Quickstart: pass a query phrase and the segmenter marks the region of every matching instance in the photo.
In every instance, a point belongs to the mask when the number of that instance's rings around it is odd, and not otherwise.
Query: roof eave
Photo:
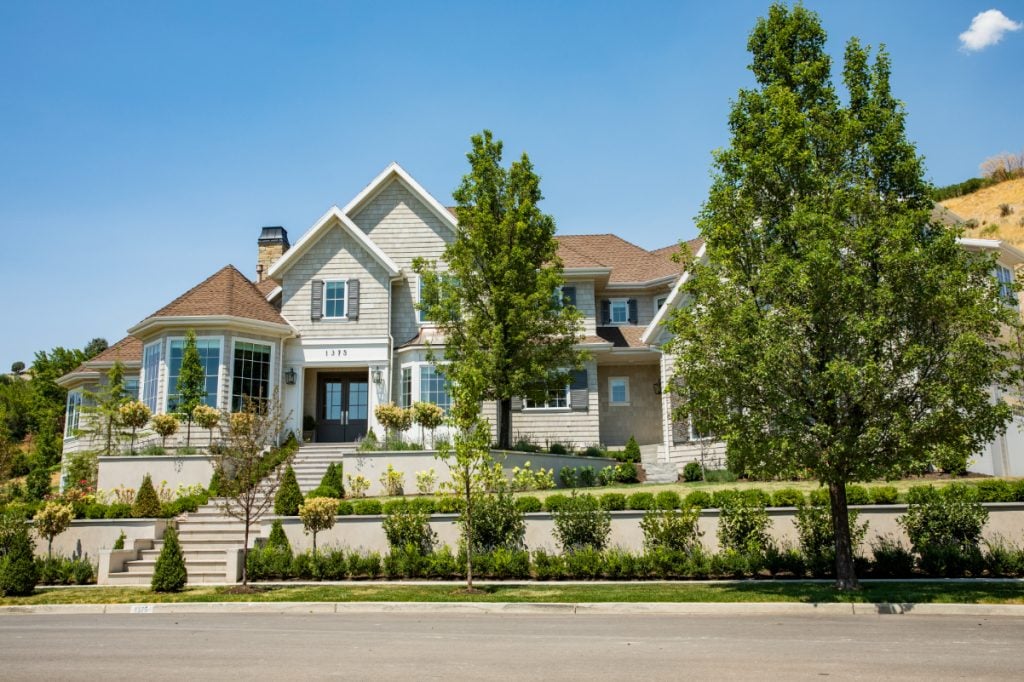
[[[294,336],[295,332],[291,326],[285,323],[278,323],[229,315],[210,315],[208,316],[161,316],[148,318],[128,330],[130,335],[141,336],[169,327],[204,329],[215,327],[229,327],[286,338]]]

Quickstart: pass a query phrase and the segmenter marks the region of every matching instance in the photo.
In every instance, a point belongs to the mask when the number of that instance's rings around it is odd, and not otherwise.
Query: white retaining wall
[[[204,488],[208,486],[213,473],[213,459],[205,455],[191,455],[178,457],[166,455],[162,456],[120,456],[99,458],[98,481],[97,487],[101,490],[108,491],[118,487],[138,489],[145,474],[150,473],[154,486],[159,488],[162,482],[166,481],[167,487],[173,490],[180,486],[202,485]]]

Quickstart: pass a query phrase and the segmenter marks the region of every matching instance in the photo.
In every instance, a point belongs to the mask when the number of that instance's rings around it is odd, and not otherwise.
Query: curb
[[[747,603],[659,602],[558,603],[474,602],[206,602],[180,603],[34,605],[0,606],[0,615],[195,614],[354,614],[379,613],[446,614],[667,615],[825,615],[829,616],[856,615],[990,616],[1024,617],[1024,605],[1004,604],[935,604],[751,602]]]

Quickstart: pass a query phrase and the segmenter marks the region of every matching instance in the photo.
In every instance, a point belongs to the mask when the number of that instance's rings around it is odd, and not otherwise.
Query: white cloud
[[[965,51],[978,51],[1000,42],[1005,33],[1024,29],[1024,23],[1016,22],[1010,19],[1000,11],[995,9],[991,9],[982,12],[974,17],[968,30],[960,34],[959,38],[962,45],[961,49]]]

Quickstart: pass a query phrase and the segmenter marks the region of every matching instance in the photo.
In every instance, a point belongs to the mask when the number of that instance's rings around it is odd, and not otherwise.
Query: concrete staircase
[[[300,489],[305,494],[318,486],[331,463],[341,463],[345,457],[352,457],[356,451],[356,445],[352,443],[312,443],[301,445],[292,463]]]

